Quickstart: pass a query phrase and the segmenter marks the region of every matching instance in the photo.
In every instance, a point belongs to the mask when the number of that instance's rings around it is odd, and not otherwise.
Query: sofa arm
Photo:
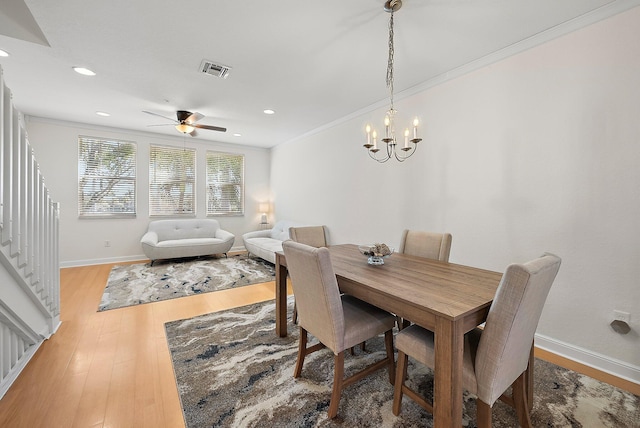
[[[157,245],[158,241],[158,236],[156,232],[150,231],[146,233],[145,234],[141,239],[141,244],[150,246],[154,247]]]
[[[217,229],[215,235],[216,238],[223,240],[223,242],[230,242],[235,240],[235,235],[225,230],[221,229]]]
[[[263,230],[248,232],[244,234],[243,235],[243,240],[246,239],[256,238],[263,237],[271,237],[271,229],[266,229],[268,230]]]

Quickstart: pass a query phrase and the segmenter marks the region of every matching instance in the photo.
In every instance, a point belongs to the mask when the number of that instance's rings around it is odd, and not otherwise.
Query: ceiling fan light
[[[175,126],[175,127],[179,132],[186,133],[190,133],[194,131],[195,127],[185,123],[182,123]]]

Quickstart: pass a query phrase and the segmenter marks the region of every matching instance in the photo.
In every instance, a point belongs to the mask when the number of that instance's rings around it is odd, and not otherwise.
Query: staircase
[[[58,238],[59,206],[52,201],[37,162],[32,151],[18,111],[14,109],[10,90],[6,87],[0,67],[0,398],[2,397],[43,341],[56,331],[60,323]]]

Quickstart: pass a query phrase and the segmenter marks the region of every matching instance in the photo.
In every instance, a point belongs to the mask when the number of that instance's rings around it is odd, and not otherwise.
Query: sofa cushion
[[[271,238],[281,241],[284,241],[290,239],[289,232],[289,227],[299,226],[298,224],[290,221],[278,221],[271,230]]]
[[[255,238],[251,240],[252,245],[259,247],[264,250],[268,252],[275,252],[283,250],[282,243],[284,241],[276,240],[269,238]]]
[[[275,264],[275,252],[282,251],[282,242],[289,239],[289,228],[301,226],[300,224],[290,221],[282,220],[275,223],[273,228],[269,230],[254,231],[243,234],[243,238],[245,247],[249,253],[261,258]]]
[[[158,248],[177,247],[188,247],[207,246],[212,245],[219,244],[223,242],[223,240],[215,238],[186,238],[184,239],[169,240],[159,241],[157,245]]]
[[[149,225],[149,231],[155,231],[158,237],[158,241],[176,240],[192,238],[207,238],[215,236],[217,230],[220,228],[217,220],[209,219],[174,219],[169,220],[162,220],[152,221]]]

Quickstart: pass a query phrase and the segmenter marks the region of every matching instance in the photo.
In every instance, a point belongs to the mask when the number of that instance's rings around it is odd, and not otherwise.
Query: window
[[[189,215],[195,215],[195,199],[194,195],[195,181],[195,150],[191,149],[159,146],[150,146],[149,179],[149,204],[150,216]]]
[[[208,151],[206,160],[207,200],[207,215],[244,215],[244,156],[240,155]]]
[[[130,216],[135,217],[136,213],[136,143],[130,142],[79,136],[78,153],[78,208],[80,217],[103,217],[108,216],[117,217]]]

